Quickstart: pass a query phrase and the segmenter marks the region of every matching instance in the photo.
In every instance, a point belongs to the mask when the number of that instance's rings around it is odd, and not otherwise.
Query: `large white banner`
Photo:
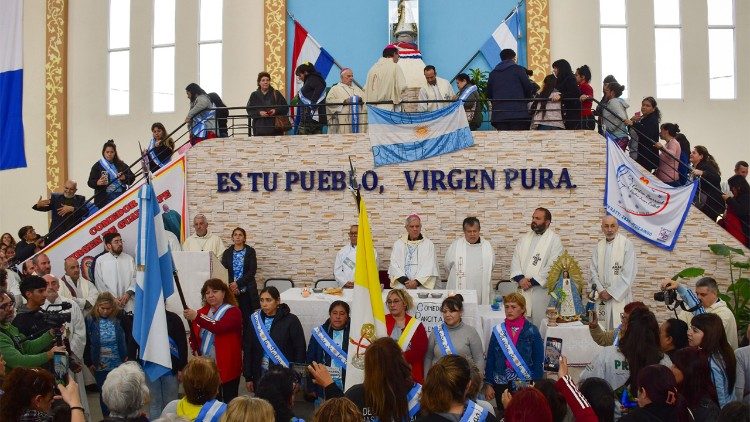
[[[104,251],[103,235],[108,232],[117,232],[122,236],[125,253],[135,256],[138,232],[138,191],[146,180],[142,180],[134,185],[125,193],[46,247],[43,251],[50,259],[53,274],[59,277],[64,274],[64,260],[70,257],[76,258],[81,265],[81,275],[90,280],[88,270],[95,256]],[[153,175],[152,184],[164,217],[165,227],[177,235],[181,242],[184,238],[186,207],[185,170],[185,157],[181,156],[168,164]]]
[[[615,217],[628,231],[657,246],[672,251],[691,206],[698,184],[698,180],[681,187],[671,187],[651,174],[646,172],[612,141],[607,141],[607,167],[604,205],[607,212]]]

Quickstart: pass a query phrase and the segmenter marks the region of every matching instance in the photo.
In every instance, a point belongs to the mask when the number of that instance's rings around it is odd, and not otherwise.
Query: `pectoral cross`
[[[616,264],[612,266],[612,267],[614,271],[614,275],[618,275],[620,274],[620,270],[623,268],[621,264],[620,266],[620,263],[616,263]]]
[[[537,265],[540,260],[541,262],[541,258],[539,252],[532,257],[533,264],[531,265],[535,266]]]

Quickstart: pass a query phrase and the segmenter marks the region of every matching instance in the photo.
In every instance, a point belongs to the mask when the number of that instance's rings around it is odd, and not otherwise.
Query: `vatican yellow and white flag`
[[[364,199],[360,199],[359,225],[358,228],[358,242],[356,250],[356,262],[354,274],[354,297],[351,309],[350,337],[347,353],[346,382],[346,389],[364,381],[364,354],[368,346],[376,339],[387,335],[384,306],[376,261],[375,249]]]

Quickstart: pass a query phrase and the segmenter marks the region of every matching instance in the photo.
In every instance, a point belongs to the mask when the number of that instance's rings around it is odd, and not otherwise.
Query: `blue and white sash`
[[[452,343],[450,336],[447,331],[448,331],[447,325],[444,323],[434,327],[434,331],[436,343],[438,345],[443,356],[457,354],[455,349]]]
[[[479,405],[472,400],[468,400],[466,408],[459,422],[485,422],[489,413],[488,410]]]
[[[154,138],[152,138],[149,143],[148,148],[148,154],[151,160],[152,161],[157,164],[159,168],[163,167],[165,164],[158,157],[155,150],[156,144],[156,142]]]
[[[214,334],[203,327],[200,331],[201,341],[201,355],[208,355],[211,349],[214,345]],[[215,321],[219,321],[233,305],[227,304],[222,304],[215,312],[212,318]]]
[[[361,99],[358,95],[354,95],[349,98],[351,105],[351,133],[359,133],[359,121],[360,103]]]
[[[305,110],[309,110],[311,116],[314,121],[319,121],[318,107],[313,107],[313,105],[318,105],[325,99],[326,95],[325,89],[322,93],[320,98],[313,104],[311,100],[307,99],[300,90],[298,95],[299,101],[302,105],[297,105],[297,112],[295,115],[293,132],[296,136],[301,120],[302,116]]]
[[[616,348],[619,344],[621,327],[621,325],[620,324],[616,329],[615,327],[614,334],[613,344]]]
[[[215,118],[215,110],[210,109],[206,109],[199,113],[193,117],[191,132],[195,137],[205,138],[207,135],[206,123],[210,120]],[[212,103],[210,107],[215,107]]]
[[[410,418],[414,418],[421,408],[420,403],[421,393],[422,389],[422,385],[416,382],[407,395],[408,402],[409,414]]]
[[[312,329],[313,337],[325,352],[331,357],[332,361],[345,368],[347,364],[347,353],[337,344],[333,340],[321,326],[317,326]]]
[[[258,310],[251,315],[251,320],[256,336],[270,361],[277,365],[280,365],[289,368],[290,366],[289,362],[280,350],[271,337],[260,317],[261,310]]]
[[[196,417],[195,422],[218,422],[227,409],[227,404],[215,399],[205,403],[202,407],[200,411]]]
[[[467,88],[460,94],[459,99],[461,102],[465,102],[472,93],[477,92],[478,89],[476,85],[471,85],[471,86]]]
[[[118,172],[116,166],[112,163],[108,161],[103,157],[99,161],[102,168],[106,171],[108,175],[109,181],[113,181],[107,188],[108,193],[109,191],[116,192],[125,191],[125,187],[120,181],[118,177]]]
[[[170,353],[174,357],[179,359],[180,355],[178,347],[175,341],[172,337],[168,337],[168,338]]]
[[[493,333],[499,345],[501,350],[517,375],[524,380],[531,380],[531,372],[526,363],[520,355],[516,347],[513,343],[507,330],[505,322],[497,325],[493,328]]]

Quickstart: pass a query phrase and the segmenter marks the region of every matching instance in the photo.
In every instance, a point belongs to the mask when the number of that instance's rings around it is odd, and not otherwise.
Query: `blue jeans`
[[[150,392],[149,415],[149,419],[152,420],[159,418],[165,406],[170,402],[178,399],[178,395],[179,383],[177,377],[170,372],[162,376],[153,382],[149,380],[147,375],[146,379]]]
[[[105,380],[110,371],[106,370],[102,371],[96,370],[93,374],[95,378],[97,386],[98,386],[100,391],[99,395],[99,399],[102,415],[103,417],[109,416],[109,411],[107,407],[104,403],[102,399],[103,385]]]

